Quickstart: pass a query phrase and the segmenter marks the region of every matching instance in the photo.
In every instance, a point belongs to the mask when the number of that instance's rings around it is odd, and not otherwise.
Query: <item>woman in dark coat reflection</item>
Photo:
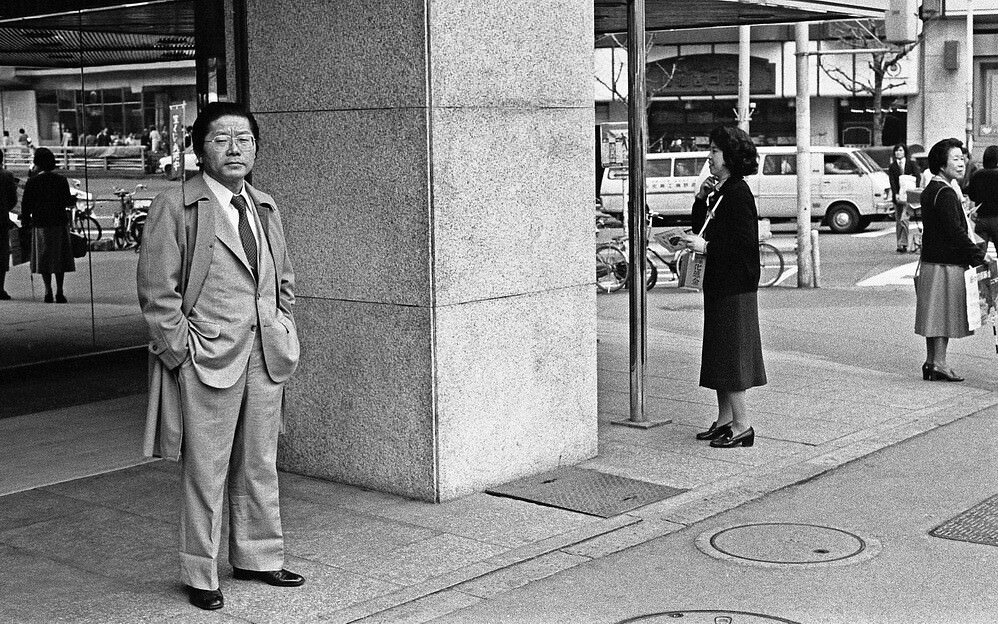
[[[36,173],[26,181],[22,198],[22,222],[31,225],[33,233],[30,263],[31,271],[42,275],[45,288],[44,302],[68,303],[63,290],[65,272],[75,272],[75,262],[72,252],[68,210],[75,202],[67,179],[55,172],[56,160],[51,150],[41,147],[36,150],[33,159]],[[52,282],[53,273],[56,281],[56,291],[53,297]]]
[[[758,235],[758,214],[754,198],[744,176],[754,174],[758,169],[757,151],[750,137],[741,129],[718,127],[710,135],[709,177],[698,192],[692,210],[692,230],[699,233],[710,211],[713,215],[702,236],[687,235],[687,248],[706,254],[706,266],[703,283],[704,323],[700,386],[716,390],[719,416],[709,429],[696,435],[697,439],[710,441],[711,446],[724,448],[754,445],[755,433],[749,422],[746,407],[746,389],[767,383],[762,353],[758,314],[757,294],[760,271]]]

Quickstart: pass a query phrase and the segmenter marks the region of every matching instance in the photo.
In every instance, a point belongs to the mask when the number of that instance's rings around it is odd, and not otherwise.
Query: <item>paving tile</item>
[[[578,467],[596,470],[630,478],[677,488],[692,488],[711,481],[723,476],[745,471],[746,466],[732,462],[673,452],[646,446],[614,442],[600,443],[600,455],[596,458],[582,463]]]
[[[444,534],[413,543],[393,551],[349,562],[340,566],[355,573],[378,578],[403,585],[414,585],[422,581],[450,572],[503,553],[507,549],[503,547],[484,543],[453,535]]]
[[[462,609],[479,603],[482,599],[454,590],[448,590],[427,596],[400,606],[356,621],[365,624],[423,624]]]
[[[0,497],[0,530],[9,530],[49,521],[53,519],[77,514],[90,505],[85,502],[38,490],[28,490]]]
[[[372,512],[382,517],[480,541],[511,548],[532,543],[585,526],[598,526],[603,520],[587,515],[513,499],[482,494],[474,494],[437,505],[418,501],[407,501]]]
[[[48,492],[74,499],[168,522],[176,522],[178,518],[178,506],[180,502],[179,476],[142,465],[87,478],[75,480],[41,488],[41,491]]]
[[[279,472],[280,484],[282,498],[293,498],[311,501],[326,505],[334,505],[352,510],[365,512],[374,509],[392,506],[408,500],[403,497],[302,475],[284,472]]]
[[[481,598],[491,598],[501,594],[589,561],[592,558],[559,551],[556,551],[511,567],[502,569],[456,586],[456,590]]]
[[[331,565],[340,565],[386,555],[412,544],[438,536],[438,532],[414,525],[401,523],[364,514],[340,507],[320,504],[308,501],[287,499],[282,504],[282,522],[287,550],[295,556]]]
[[[272,587],[262,583],[238,581],[232,579],[227,568],[220,583],[226,602],[225,613],[256,623],[286,624],[318,621],[322,613],[333,612],[397,590],[401,586],[385,581],[353,574],[338,568],[293,557],[287,557],[285,567],[301,574],[307,579],[305,585],[295,588]]]
[[[203,622],[228,623],[242,622],[223,613],[209,614],[189,605],[181,585],[175,582],[157,586],[132,584],[126,579],[106,578],[22,549],[0,544],[0,585],[3,589],[3,597],[0,601],[0,622],[22,624],[52,624],[89,622],[104,624],[159,624],[165,622],[181,622],[195,624]]]
[[[88,572],[122,582],[137,582],[164,585],[176,582],[178,571],[176,527],[170,524],[103,507],[90,507],[73,514],[19,528],[0,532],[0,543],[7,544],[39,557],[47,557]]]
[[[800,442],[777,439],[768,437],[767,430],[769,421],[761,414],[755,414],[753,423],[758,432],[754,447],[739,447],[731,449],[721,449],[710,447],[708,442],[695,440],[695,433],[706,428],[703,423],[693,427],[675,423],[645,430],[625,427],[613,427],[613,431],[601,432],[601,440],[610,441],[651,448],[682,456],[703,458],[739,464],[745,466],[759,466],[786,457],[791,457],[807,450],[808,444]],[[598,462],[605,456],[603,444],[599,457],[589,461]],[[626,457],[617,456],[616,461],[621,462],[627,461]],[[785,425],[777,418],[774,422],[780,427]],[[667,462],[669,456],[664,457]]]

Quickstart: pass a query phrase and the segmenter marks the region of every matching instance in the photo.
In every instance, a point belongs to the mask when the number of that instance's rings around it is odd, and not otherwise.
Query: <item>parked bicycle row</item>
[[[596,252],[596,285],[599,292],[608,293],[614,292],[628,286],[633,272],[630,265],[629,243],[626,234],[615,235],[605,240],[600,240],[599,231],[623,225],[608,213],[596,212],[597,239]],[[672,273],[668,281],[679,281],[678,253],[670,249],[671,245],[665,243],[659,246],[660,251],[650,244],[646,249],[646,269],[645,282],[649,290],[655,287],[659,280],[660,267],[667,269]],[[786,267],[783,254],[777,247],[766,241],[771,235],[765,227],[764,234],[759,242],[760,258],[760,287],[774,286],[781,278]],[[648,231],[651,231],[650,223],[653,213],[649,217]]]

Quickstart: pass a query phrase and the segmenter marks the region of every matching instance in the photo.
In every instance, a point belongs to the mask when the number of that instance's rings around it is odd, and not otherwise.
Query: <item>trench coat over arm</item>
[[[151,203],[140,253],[138,284],[139,303],[150,331],[149,356],[149,396],[144,435],[143,451],[146,456],[179,460],[183,435],[183,418],[177,368],[190,356],[188,316],[196,303],[208,273],[216,241],[215,219],[223,209],[203,179],[202,173],[180,186],[161,193]],[[265,240],[270,247],[277,279],[277,309],[294,328],[292,315],[294,276],[276,203],[271,196],[245,183],[246,189],[257,208]],[[285,381],[295,369],[293,365],[277,372],[275,381]],[[149,231],[172,231],[174,236],[149,236]],[[284,433],[285,416],[282,404],[281,432]],[[156,275],[154,280],[143,279],[143,273]]]

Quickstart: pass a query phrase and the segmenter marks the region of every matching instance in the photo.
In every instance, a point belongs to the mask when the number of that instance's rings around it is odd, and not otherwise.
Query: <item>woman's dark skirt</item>
[[[65,225],[38,227],[33,228],[32,246],[30,260],[31,272],[44,274],[51,273],[75,272],[75,262],[72,252],[69,225]]]
[[[717,390],[736,391],[767,384],[767,379],[763,360],[758,311],[757,294],[755,291],[730,295],[712,296],[704,293],[704,325],[701,367],[699,386]]]

